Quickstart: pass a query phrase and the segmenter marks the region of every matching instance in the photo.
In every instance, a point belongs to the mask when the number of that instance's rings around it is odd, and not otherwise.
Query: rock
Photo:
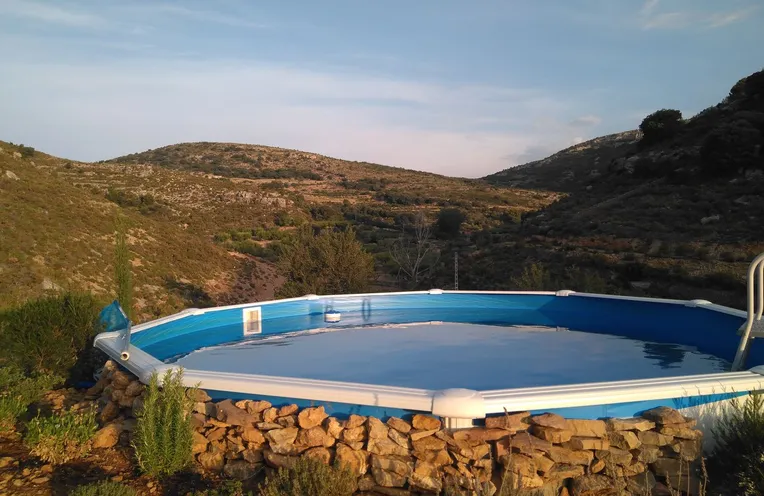
[[[286,416],[291,415],[297,412],[299,408],[298,405],[294,404],[288,404],[290,405],[285,405],[279,408],[277,412],[277,418]]]
[[[626,485],[622,481],[614,480],[606,476],[600,475],[586,475],[586,476],[574,478],[571,482],[571,492],[572,496],[614,496],[619,494],[619,489]]]
[[[559,481],[571,478],[579,477],[584,475],[584,467],[579,465],[555,464],[545,476],[549,480]]]
[[[117,418],[119,414],[120,410],[119,406],[115,403],[111,401],[106,403],[99,416],[100,421],[104,424],[108,423]]]
[[[336,439],[339,439],[343,430],[343,426],[337,419],[333,417],[328,417],[324,423],[324,426],[328,434]]]
[[[548,453],[552,447],[552,443],[538,438],[530,434],[523,433],[516,435],[512,438],[505,438],[501,439],[496,442],[497,458],[509,452],[510,448],[515,451],[530,455],[534,455],[537,450]]]
[[[338,443],[336,450],[336,463],[347,466],[352,472],[358,476],[364,475],[368,469],[368,452],[360,450],[355,450],[342,443]]]
[[[661,450],[658,446],[643,445],[639,448],[631,451],[634,459],[641,462],[649,464],[655,462],[661,455]]]
[[[343,432],[342,430],[341,439],[346,442],[359,442],[365,440],[366,436],[365,429],[364,425],[352,428],[346,428]]]
[[[549,413],[543,413],[545,414],[531,416],[529,420],[531,424],[544,427],[549,427],[557,429],[563,430],[567,429],[567,423],[566,419],[557,414]]]
[[[235,406],[231,400],[225,400],[216,404],[216,414],[215,418],[219,421],[235,426],[251,426],[255,424],[257,420],[253,415]]]
[[[448,451],[444,449],[439,451],[415,451],[411,454],[419,460],[431,463],[432,465],[439,466],[443,466],[450,465],[454,462],[452,458]]]
[[[379,468],[372,467],[372,474],[376,483],[377,484],[384,487],[403,487],[407,481],[407,477],[396,473],[387,471]]]
[[[9,179],[12,180],[18,181],[20,179],[19,178],[15,173],[10,170],[6,170],[4,176]]]
[[[111,423],[100,429],[95,433],[92,439],[93,447],[96,448],[109,448],[113,447],[118,443],[120,435],[122,431],[121,424],[117,423]]]
[[[636,449],[642,444],[635,433],[630,431],[622,431],[618,432],[609,432],[607,437],[611,445],[617,448],[629,450]]]
[[[363,476],[359,478],[357,485],[357,489],[363,493],[370,491],[377,488],[376,484],[373,477],[369,474]]]
[[[387,420],[386,424],[390,427],[404,434],[408,434],[412,427],[409,423],[399,418],[395,417],[391,417]]]
[[[217,410],[216,405],[210,402],[196,402],[193,407],[193,412],[201,414],[210,417],[215,417],[217,414]]]
[[[298,459],[298,457],[294,456],[290,456],[278,454],[268,449],[263,451],[263,455],[266,462],[269,466],[276,468],[290,468],[294,466]]]
[[[272,407],[267,409],[262,412],[262,418],[263,422],[270,423],[275,423],[275,421],[278,415],[278,409]]]
[[[574,437],[606,437],[607,433],[607,426],[605,422],[601,420],[571,419],[567,419],[567,430],[572,431]]]
[[[662,434],[676,438],[688,440],[697,440],[702,438],[702,431],[682,427],[678,428],[671,425],[664,425],[659,428],[658,432]]]
[[[466,446],[458,447],[457,453],[462,456],[468,460],[479,460],[489,455],[491,450],[491,446],[484,443],[479,445],[473,446]],[[455,447],[448,447],[453,451]]]
[[[216,427],[211,429],[207,432],[205,436],[210,442],[214,442],[224,438],[226,436],[227,430],[225,427]]]
[[[604,461],[600,460],[595,460],[589,467],[589,471],[591,474],[595,474],[600,472],[605,469],[606,465]]]
[[[505,466],[506,470],[512,473],[528,477],[536,475],[537,467],[532,457],[521,454],[513,453],[499,458],[499,462]]]
[[[388,436],[389,427],[388,427],[378,419],[374,417],[369,417],[367,421],[368,431],[368,435],[369,439],[380,439],[387,438]]]
[[[272,407],[271,403],[267,401],[259,400],[261,401],[249,401],[246,408],[249,414],[258,414]]]
[[[209,444],[207,438],[198,432],[194,431],[193,436],[192,453],[195,454],[201,453],[206,451]]]
[[[197,403],[199,402],[203,403],[210,402],[211,398],[204,390],[196,388],[188,388],[185,393],[187,398]]]
[[[314,447],[304,452],[303,456],[305,457],[312,458],[318,460],[327,465],[331,463],[332,454],[330,450],[324,447]]]
[[[13,152],[12,155],[13,158],[16,159],[21,159],[22,157],[21,153],[19,152]]]
[[[632,463],[633,456],[631,452],[617,448],[613,447],[607,450],[599,450],[595,451],[595,455],[598,459],[617,465],[628,465]]]
[[[250,463],[259,463],[264,460],[263,449],[246,449],[240,453],[243,459]]]
[[[203,430],[205,423],[205,418],[203,414],[196,413],[192,413],[190,420],[193,430]]]
[[[416,431],[411,431],[411,432],[409,436],[412,441],[414,441],[427,437],[431,436],[439,432],[436,428],[432,430]]]
[[[638,438],[641,443],[645,445],[658,446],[665,446],[671,444],[673,441],[673,437],[669,436],[653,431],[644,431],[638,433]]]
[[[111,384],[114,389],[121,390],[125,390],[132,381],[133,380],[133,376],[121,370],[117,370],[112,373],[111,380]]]
[[[712,215],[714,216],[703,217],[700,221],[701,225],[706,225],[712,223],[717,222],[721,219],[721,215]]]
[[[294,415],[290,415],[288,416],[280,417],[276,419],[276,423],[282,427],[293,427],[297,425],[297,417]]]
[[[250,463],[244,460],[237,460],[233,461],[229,461],[224,467],[224,473],[233,480],[244,480],[252,478],[255,475],[261,470],[261,465]]]
[[[485,420],[485,427],[488,429],[493,429],[495,428],[513,431],[520,431],[528,429],[528,423],[524,422],[530,416],[530,412],[524,411],[525,412],[520,412],[491,417],[487,417]]]
[[[685,423],[686,421],[685,417],[678,411],[672,408],[664,406],[658,407],[642,412],[642,417],[658,424],[678,424]]]
[[[198,461],[202,468],[208,471],[219,472],[223,470],[225,462],[224,453],[222,452],[203,452],[198,455]]]
[[[139,396],[134,399],[134,400],[131,407],[132,411],[132,415],[134,416],[142,410],[144,402],[144,400],[143,396]]]
[[[651,285],[651,282],[647,281],[630,281],[629,283],[632,288],[635,289],[646,290],[650,289]]]
[[[575,450],[606,450],[610,447],[608,439],[581,437],[573,437],[571,440],[563,444],[564,447]]]
[[[502,429],[491,429],[476,428],[472,429],[465,429],[456,431],[453,435],[453,439],[457,441],[479,442],[494,441],[512,435],[509,431]]]
[[[414,473],[409,476],[409,484],[414,487],[433,493],[440,494],[443,488],[443,484],[441,479],[439,476],[435,477],[428,477],[415,473]]]
[[[293,444],[299,432],[299,429],[295,427],[289,427],[291,428],[278,429],[274,429],[267,432],[265,435],[265,437],[271,445],[289,444]]]
[[[388,436],[393,441],[397,444],[407,449],[411,447],[410,440],[407,436],[398,431],[394,429],[389,429]]]
[[[383,439],[370,439],[367,444],[367,450],[371,453],[384,456],[396,455],[399,456],[408,456],[410,451],[406,448],[400,446],[388,438]]]
[[[143,384],[136,380],[130,382],[125,390],[125,395],[135,397],[139,395],[143,392],[145,388]]]
[[[346,429],[351,429],[359,427],[366,423],[366,417],[353,414],[352,413],[349,417],[345,426]]]
[[[362,442],[348,442],[344,443],[347,445],[351,448],[355,450],[360,450],[364,449],[364,447],[365,443],[361,441]]]
[[[678,440],[668,446],[672,453],[678,454],[680,458],[686,461],[693,461],[698,459],[702,454],[702,444],[699,438],[698,440]]]
[[[50,480],[50,477],[46,476],[42,476],[31,479],[31,483],[38,485],[46,483]]]
[[[437,430],[441,429],[441,422],[439,419],[429,416],[419,414],[415,414],[412,419],[412,424],[414,429],[423,430]]]
[[[650,464],[650,466],[654,473],[660,476],[667,476],[673,474],[679,474],[680,472],[687,473],[687,463],[678,458],[660,458]]]
[[[419,451],[424,451],[433,450],[431,451],[441,450],[445,448],[446,444],[444,441],[433,436],[429,436],[423,438],[412,441],[412,445],[414,450]]]
[[[370,459],[372,468],[376,468],[395,473],[399,475],[408,476],[412,471],[412,463],[391,457],[385,457],[372,454]]]
[[[308,429],[301,429],[293,443],[300,449],[316,447],[330,447],[334,445],[335,439],[329,435],[320,427],[315,427]],[[279,432],[274,430],[268,432]]]
[[[569,441],[573,435],[571,431],[542,426],[540,425],[531,425],[531,432],[540,439],[548,441],[552,443],[559,444]]]
[[[627,418],[621,419],[615,418],[611,418],[606,421],[608,430],[613,431],[648,431],[655,428],[655,423],[651,421],[641,418]]]
[[[246,442],[258,445],[262,445],[266,442],[265,437],[262,432],[257,429],[253,427],[246,427],[242,430],[241,435],[242,439]]]
[[[285,427],[277,423],[269,422],[261,422],[256,424],[257,429],[261,431],[267,431],[275,429],[281,429]]]
[[[623,477],[630,477],[638,475],[644,473],[647,469],[647,465],[644,463],[638,461],[623,467]]]
[[[328,416],[325,411],[323,406],[312,408],[306,408],[299,413],[298,418],[298,424],[303,429],[310,429],[320,425]]]
[[[654,475],[650,471],[646,471],[638,475],[630,477],[627,481],[627,490],[631,493],[636,495],[643,494],[652,494],[652,490],[656,485],[656,480]]]
[[[556,463],[571,465],[576,465],[589,466],[594,458],[594,454],[590,451],[586,450],[573,450],[557,446],[552,446],[548,452],[549,458]]]

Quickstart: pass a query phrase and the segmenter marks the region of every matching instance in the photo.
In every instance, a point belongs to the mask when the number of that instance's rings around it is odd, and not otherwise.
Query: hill
[[[499,260],[507,269],[536,260],[567,283],[575,283],[566,274],[569,268],[586,269],[584,285],[595,283],[613,292],[682,298],[702,298],[744,308],[744,274],[750,260],[764,249],[764,233],[760,227],[764,212],[764,113],[764,72],[757,72],[737,82],[723,101],[686,120],[660,121],[675,113],[662,111],[651,116],[640,126],[648,130],[660,129],[659,136],[629,132],[603,137],[569,148],[546,159],[486,177],[489,182],[566,193],[555,202],[523,217],[520,227],[493,239],[495,243],[475,254],[472,284],[491,286],[502,282],[490,280]]]
[[[85,163],[53,157],[21,145],[0,142],[0,203],[2,207],[0,253],[0,300],[4,306],[58,286],[86,289],[111,298],[114,219],[118,213],[129,218],[139,316],[146,318],[184,307],[270,299],[283,280],[274,268],[280,245],[298,225],[308,222],[318,226],[352,226],[377,260],[378,289],[395,289],[397,268],[390,257],[391,246],[415,211],[424,211],[432,222],[441,208],[459,208],[466,216],[464,231],[471,232],[500,226],[509,218],[515,219],[559,197],[555,194],[497,187],[478,181],[453,178],[367,163],[349,162],[304,152],[253,145],[222,143],[185,143],[97,163]],[[435,240],[444,250],[451,241]],[[8,170],[14,179],[4,176]]]

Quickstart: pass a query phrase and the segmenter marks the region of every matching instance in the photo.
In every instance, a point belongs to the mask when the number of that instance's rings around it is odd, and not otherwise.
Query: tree
[[[436,224],[438,232],[446,238],[456,238],[460,233],[462,224],[466,219],[465,214],[460,210],[456,208],[442,208],[439,213]]]
[[[439,259],[440,255],[431,239],[432,231],[431,226],[422,212],[418,212],[410,225],[411,234],[406,234],[406,228],[410,223],[404,219],[400,237],[394,242],[390,251],[390,256],[399,268],[399,277],[402,275],[415,287],[419,284],[422,278],[431,271]]]
[[[114,262],[114,269],[116,288],[116,298],[128,317],[132,320],[133,316],[132,306],[133,292],[130,252],[126,239],[126,229],[125,220],[118,216],[116,223],[116,232]]]
[[[645,117],[639,127],[643,134],[640,144],[645,145],[649,145],[670,139],[677,135],[682,128],[683,124],[682,115],[679,110],[669,109],[661,109]]]
[[[700,152],[703,169],[708,173],[715,176],[734,175],[740,170],[760,166],[763,159],[761,149],[764,144],[764,140],[761,133],[746,120],[739,119],[730,123],[725,124],[715,129],[704,139]]]
[[[351,228],[344,231],[324,230],[317,235],[309,225],[300,228],[294,238],[285,244],[278,264],[281,271],[286,277],[287,281],[277,292],[277,297],[295,297],[310,294],[330,294],[359,293],[367,290],[374,276],[374,257],[365,251],[362,244],[356,239],[355,233]]]

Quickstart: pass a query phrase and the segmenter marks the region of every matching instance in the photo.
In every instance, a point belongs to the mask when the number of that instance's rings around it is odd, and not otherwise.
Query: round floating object
[[[340,322],[341,318],[341,314],[338,312],[329,312],[325,313],[325,322],[332,323]]]

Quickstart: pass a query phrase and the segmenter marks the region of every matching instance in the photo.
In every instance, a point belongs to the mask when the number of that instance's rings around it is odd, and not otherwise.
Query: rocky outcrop
[[[695,421],[670,408],[662,407],[646,411],[638,418],[568,419],[552,413],[533,415],[528,412],[518,412],[487,418],[484,425],[460,430],[445,429],[440,419],[420,413],[404,419],[393,417],[386,419],[353,415],[342,419],[330,416],[323,406],[300,409],[296,404],[274,405],[264,400],[214,401],[203,391],[188,390],[194,403],[194,458],[200,469],[240,480],[249,478],[266,468],[290,467],[301,456],[310,456],[329,464],[335,462],[346,467],[359,478],[359,490],[381,494],[439,494],[448,486],[453,494],[470,494],[479,484],[483,493],[492,494],[500,480],[509,480],[527,490],[539,490],[546,494],[568,494],[574,496],[613,494],[633,488],[687,487],[697,483],[692,466],[701,455],[701,432],[695,429]],[[140,408],[143,386],[131,375],[119,370],[110,361],[103,377],[88,393],[101,395],[103,405],[100,416],[106,424],[98,433],[95,447],[114,446],[134,408]]]

